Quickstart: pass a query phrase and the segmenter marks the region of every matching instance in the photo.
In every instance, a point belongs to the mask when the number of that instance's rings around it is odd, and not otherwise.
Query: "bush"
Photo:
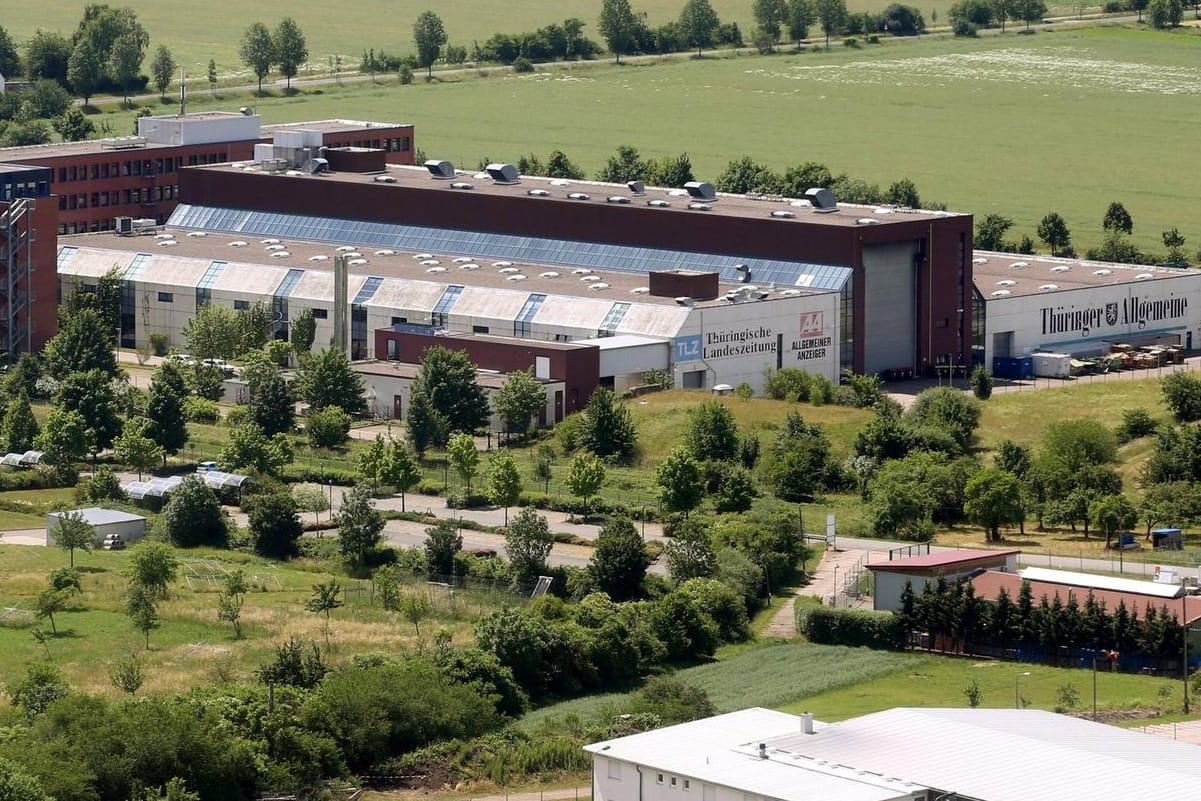
[[[952,22],[952,31],[954,36],[961,37],[976,38],[978,35],[978,30],[976,25],[966,20],[960,19],[954,19]]]
[[[1163,380],[1161,386],[1166,403],[1179,422],[1189,422],[1201,420],[1201,378],[1187,373],[1174,373]]]
[[[535,71],[533,63],[525,57],[520,56],[514,60],[512,65],[515,73],[531,73]]]
[[[414,77],[412,68],[406,64],[402,66],[399,71],[399,80],[402,85],[409,85],[413,83]]]
[[[988,373],[983,366],[977,366],[971,375],[970,381],[973,393],[978,400],[986,400],[991,396],[993,388],[992,378]]]
[[[881,650],[900,650],[904,642],[903,629],[896,615],[890,612],[879,612],[863,610],[833,609],[821,606],[798,606],[796,612],[796,629],[812,643],[858,647],[866,647]]]
[[[152,333],[149,337],[149,341],[153,354],[158,357],[165,356],[169,349],[169,338],[166,334],[160,333]]]
[[[843,46],[850,48],[856,48],[860,47],[858,39],[854,37],[848,37],[843,40]]]
[[[352,421],[351,417],[343,410],[336,406],[329,406],[322,410],[310,412],[305,419],[305,432],[310,444],[314,448],[334,449],[341,446],[346,440]]]
[[[878,34],[869,34],[866,40],[868,44],[879,44],[880,40]]]
[[[1157,423],[1146,408],[1137,408],[1124,410],[1122,414],[1122,422],[1118,427],[1116,432],[1119,442],[1124,443],[1137,438],[1148,436],[1154,433],[1157,427]]]
[[[60,476],[57,471],[21,470],[11,472],[5,471],[0,473],[0,492],[15,490],[44,489],[75,486],[78,480],[78,474]]]
[[[236,428],[249,420],[249,412],[246,407],[240,406],[232,409],[225,415],[225,424],[231,429]]]
[[[282,477],[289,481],[323,484],[334,484],[340,486],[354,486],[360,479],[357,473],[351,470],[334,467],[322,467],[293,463],[286,466],[282,472]]]
[[[209,424],[216,424],[220,419],[220,409],[216,402],[197,396],[188,396],[184,402],[184,410],[185,418],[190,422]]]

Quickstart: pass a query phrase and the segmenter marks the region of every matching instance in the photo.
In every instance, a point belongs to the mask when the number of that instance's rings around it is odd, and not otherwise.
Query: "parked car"
[[[228,363],[223,359],[215,359],[212,358],[203,360],[202,364],[207,367],[215,367],[219,369],[227,376],[232,376],[236,374],[236,368]]]
[[[198,464],[196,471],[198,473],[203,473],[217,471],[218,467],[217,462],[213,461],[203,461]]]
[[[193,366],[196,362],[195,358],[189,354],[183,353],[171,353],[167,358],[178,363],[183,366]]]

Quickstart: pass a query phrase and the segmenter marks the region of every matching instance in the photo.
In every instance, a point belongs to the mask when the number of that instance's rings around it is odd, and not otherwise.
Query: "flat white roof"
[[[1177,584],[1167,584],[1141,580],[1036,567],[1028,567],[1019,571],[1023,580],[1084,587],[1128,593],[1146,595],[1168,599],[1177,597],[1181,592],[1181,587]]]
[[[662,346],[670,344],[670,340],[629,334],[580,340],[574,340],[578,344],[595,345],[602,351],[636,347],[653,346],[657,345]]]
[[[49,513],[49,517],[59,518],[68,513],[80,513],[87,523],[94,526],[117,523],[140,521],[145,521],[146,517],[119,510],[115,510],[96,507],[87,508]]]
[[[837,765],[806,764],[788,767],[736,750],[738,744],[799,731],[800,719],[796,716],[760,708],[753,708],[585,746],[594,755],[649,767],[756,795],[784,801],[811,801],[815,799],[837,799],[841,801],[891,801],[908,798],[917,788],[879,776],[865,776]]]

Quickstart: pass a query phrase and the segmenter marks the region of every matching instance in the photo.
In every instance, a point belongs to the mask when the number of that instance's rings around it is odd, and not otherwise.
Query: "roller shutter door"
[[[865,373],[872,374],[895,368],[921,368],[917,363],[916,335],[917,293],[913,259],[915,251],[914,243],[867,246],[863,249],[865,309]]]

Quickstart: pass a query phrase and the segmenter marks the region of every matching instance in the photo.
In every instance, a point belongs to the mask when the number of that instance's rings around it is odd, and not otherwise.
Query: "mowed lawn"
[[[1051,210],[1064,216],[1080,251],[1098,242],[1107,203],[1121,200],[1133,217],[1136,244],[1160,252],[1162,230],[1177,226],[1191,254],[1201,242],[1201,226],[1193,213],[1197,187],[1192,171],[1183,168],[1201,120],[1201,37],[1193,32],[1161,33],[1119,27],[1078,31],[963,39],[888,40],[880,45],[761,56],[729,56],[623,65],[595,64],[557,67],[521,76],[493,70],[485,79],[470,71],[435,82],[401,86],[392,75],[376,83],[329,85],[289,98],[209,98],[207,92],[192,92],[190,108],[226,108],[251,102],[269,123],[340,117],[413,122],[417,145],[427,157],[448,159],[467,169],[488,160],[514,161],[531,151],[543,159],[557,147],[593,175],[621,143],[654,158],[688,152],[697,178],[714,180],[730,161],[746,154],[780,171],[801,161],[816,161],[883,186],[905,177],[915,180],[923,198],[978,216],[998,212],[1017,221],[1010,237],[1035,236],[1038,221]],[[111,128],[122,131],[130,126],[123,111]]]

